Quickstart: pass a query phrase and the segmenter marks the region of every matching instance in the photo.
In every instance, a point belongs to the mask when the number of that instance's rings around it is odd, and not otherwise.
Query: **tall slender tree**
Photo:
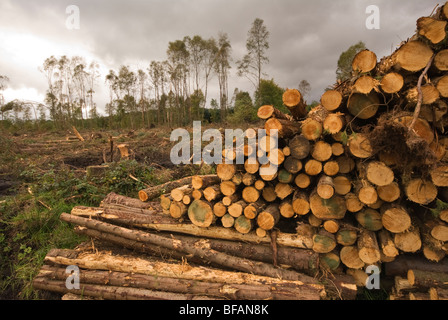
[[[230,41],[226,33],[220,33],[218,41],[218,49],[216,57],[215,66],[215,70],[216,74],[217,74],[220,92],[220,99],[221,119],[224,119],[227,111],[228,97],[228,76],[230,68],[231,56],[231,46]]]
[[[269,62],[266,52],[269,48],[269,33],[262,19],[256,18],[253,23],[251,29],[249,30],[246,44],[247,54],[242,59],[237,62],[238,71],[238,75],[247,77],[252,82],[257,89],[260,85],[261,79],[263,74],[262,70],[263,66]]]

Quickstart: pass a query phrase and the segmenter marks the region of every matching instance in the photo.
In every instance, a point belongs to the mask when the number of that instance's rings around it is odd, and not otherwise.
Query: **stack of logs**
[[[205,228],[215,225],[234,229],[243,234],[256,234],[262,239],[274,230],[289,230],[294,224],[297,236],[309,236],[313,239],[309,248],[322,255],[335,270],[339,265],[355,270],[392,261],[404,253],[422,253],[430,262],[441,262],[448,250],[448,192],[448,158],[446,150],[448,142],[444,129],[448,119],[448,50],[446,46],[448,6],[444,4],[433,16],[418,18],[416,34],[405,42],[392,54],[378,61],[376,54],[366,49],[358,53],[352,63],[352,78],[337,84],[323,94],[319,105],[309,111],[299,90],[286,90],[282,101],[290,113],[281,112],[277,106],[267,105],[259,108],[257,116],[264,121],[265,136],[258,136],[256,150],[248,143],[242,149],[223,150],[224,159],[235,159],[239,151],[246,157],[245,165],[217,164],[216,176],[194,177],[192,182],[161,196],[163,209],[174,218],[188,220],[197,226]],[[248,163],[252,152],[266,153],[271,164]],[[245,134],[248,141],[260,132],[249,128]],[[263,175],[260,170],[265,166],[275,166],[275,170]],[[145,189],[138,194],[141,200],[146,201],[150,195]],[[278,141],[271,136],[278,133]]]
[[[284,91],[283,102],[289,113],[280,112],[279,106],[261,106],[258,111],[259,118],[264,120],[265,136],[255,129],[245,131],[246,142],[256,137],[256,149],[248,143],[239,149],[223,150],[223,159],[234,160],[241,151],[246,160],[243,164],[218,163],[215,175],[189,177],[140,191],[138,200],[104,201],[102,208],[74,208],[71,214],[61,215],[62,220],[78,225],[77,232],[137,250],[187,260],[192,263],[208,263],[212,267],[218,267],[288,282],[294,292],[273,290],[269,285],[258,298],[321,298],[331,291],[318,280],[317,273],[324,270],[342,297],[354,298],[353,278],[359,286],[365,284],[367,266],[375,265],[385,272],[401,265],[401,272],[393,274],[398,282],[405,279],[410,287],[423,288],[427,298],[445,299],[446,280],[442,276],[429,282],[436,272],[442,274],[448,271],[444,258],[448,250],[448,140],[443,129],[448,120],[448,50],[446,46],[448,7],[445,3],[430,17],[422,17],[417,22],[417,33],[405,42],[392,54],[378,61],[377,56],[367,49],[360,52],[354,57],[352,78],[336,84],[322,95],[320,104],[309,111],[300,92],[294,89]],[[255,152],[259,159],[259,152],[268,156],[269,164],[253,163],[248,160]],[[250,284],[234,280],[232,290],[216,290],[222,292],[234,292],[233,299],[247,296],[236,296],[237,284]],[[43,270],[43,282],[51,281],[44,274],[56,276],[60,270]],[[424,259],[415,267],[404,268],[417,257]],[[390,298],[402,298],[400,284],[395,285],[397,293]],[[80,259],[65,262],[85,265]],[[193,293],[207,297],[207,290]],[[47,260],[55,263],[54,257],[48,255]],[[267,166],[276,170],[262,171]],[[414,296],[422,297],[421,289]],[[222,286],[226,280],[217,280]]]
[[[95,240],[93,246],[83,246],[78,250],[52,249],[45,258],[44,265],[33,282],[34,288],[58,293],[105,299],[166,299],[183,300],[198,299],[313,300],[334,298],[355,299],[357,288],[352,276],[341,274],[330,276],[331,282],[323,281],[316,277],[319,267],[319,254],[304,248],[312,244],[311,238],[292,234],[278,233],[277,241],[273,247],[268,239],[261,240],[257,236],[243,235],[236,231],[216,227],[202,228],[186,222],[181,224],[177,219],[161,214],[162,210],[158,202],[146,202],[111,193],[102,202],[100,208],[75,206],[70,214],[62,213],[60,220],[75,225],[75,232]],[[67,279],[72,275],[66,268],[75,266],[79,269],[79,287],[67,286]]]

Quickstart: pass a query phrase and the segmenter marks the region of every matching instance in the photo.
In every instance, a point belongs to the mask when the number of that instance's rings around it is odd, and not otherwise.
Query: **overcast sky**
[[[95,60],[101,65],[102,76],[97,84],[95,100],[101,113],[104,109],[104,105],[108,100],[107,88],[104,83],[104,75],[110,69],[118,70],[121,65],[128,65],[135,70],[139,68],[146,70],[152,60],[165,60],[168,43],[188,36],[199,35],[204,38],[217,37],[219,32],[227,33],[231,42],[233,63],[229,80],[230,94],[236,88],[253,92],[253,87],[247,79],[237,77],[235,62],[245,54],[247,34],[255,18],[263,19],[270,34],[269,38],[270,48],[267,53],[270,63],[264,69],[269,79],[273,78],[282,88],[296,88],[302,79],[308,80],[313,90],[306,98],[309,102],[319,100],[325,88],[335,82],[335,72],[339,55],[350,46],[362,40],[380,58],[391,53],[400,42],[413,35],[418,17],[430,15],[436,5],[444,1],[429,0],[263,0],[89,0],[0,0],[0,74],[10,77],[9,87],[4,93],[6,102],[16,99],[26,99],[42,102],[47,88],[47,81],[39,69],[47,57],[73,56],[78,55],[85,57],[88,62]],[[65,26],[69,16],[65,8],[74,4],[80,9],[80,30],[70,30]],[[369,30],[366,26],[366,19],[371,15],[365,11],[369,5],[376,5],[380,11],[380,29]],[[211,89],[210,98],[216,97],[216,78],[210,82]]]

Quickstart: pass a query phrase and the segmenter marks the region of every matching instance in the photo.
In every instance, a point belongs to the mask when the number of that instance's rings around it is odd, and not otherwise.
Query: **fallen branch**
[[[418,100],[414,113],[413,119],[409,127],[409,131],[413,130],[414,126],[416,122],[419,117],[423,100],[423,94],[421,88],[423,80],[423,79],[429,70],[435,57],[435,53],[429,61],[427,65],[422,73],[419,78],[417,85],[418,96]]]

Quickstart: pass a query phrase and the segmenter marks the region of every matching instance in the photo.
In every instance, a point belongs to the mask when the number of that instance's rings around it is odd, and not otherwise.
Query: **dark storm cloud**
[[[273,78],[281,87],[297,87],[301,79],[308,79],[313,89],[307,100],[319,99],[325,87],[334,83],[337,61],[341,52],[361,40],[380,57],[388,54],[402,41],[414,34],[416,19],[429,14],[439,1],[433,0],[339,0],[335,1],[321,0],[308,1],[296,0],[157,0],[109,1],[65,0],[56,1],[44,0],[2,0],[0,7],[0,32],[18,32],[34,35],[55,43],[64,43],[69,48],[83,48],[107,69],[112,68],[118,69],[121,64],[137,63],[139,68],[146,68],[150,60],[164,60],[169,42],[198,34],[205,38],[217,37],[219,32],[228,33],[232,47],[232,56],[234,63],[244,55],[247,33],[255,17],[263,19],[270,33],[269,65],[264,68],[268,78]],[[80,8],[81,20],[81,30],[72,31],[65,29],[66,7],[73,4]],[[368,30],[365,26],[367,5],[377,5],[380,10],[380,30]],[[233,63],[230,84],[231,93],[235,87],[252,91],[253,87],[246,79],[236,77],[236,67]],[[28,78],[20,77],[23,84],[45,90],[45,78],[36,72]],[[18,66],[8,63],[9,56],[0,56],[0,73],[27,73]],[[63,52],[49,52],[48,56],[52,55],[71,54],[68,50]]]

